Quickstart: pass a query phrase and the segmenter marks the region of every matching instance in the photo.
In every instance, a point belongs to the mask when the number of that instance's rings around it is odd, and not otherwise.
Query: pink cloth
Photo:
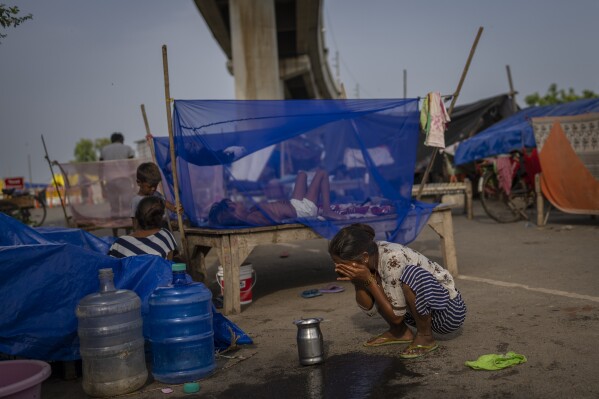
[[[511,158],[509,157],[498,157],[496,160],[496,166],[499,184],[503,191],[509,196],[511,192],[511,188],[513,179],[514,169],[517,165],[517,163],[512,163]]]

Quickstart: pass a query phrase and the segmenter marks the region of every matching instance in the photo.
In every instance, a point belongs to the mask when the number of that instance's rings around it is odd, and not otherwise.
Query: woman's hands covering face
[[[340,277],[336,280],[346,281],[350,281],[354,283],[364,283],[368,281],[370,276],[371,276],[371,272],[367,266],[359,263],[353,262],[345,262],[341,263],[335,263],[335,271]]]

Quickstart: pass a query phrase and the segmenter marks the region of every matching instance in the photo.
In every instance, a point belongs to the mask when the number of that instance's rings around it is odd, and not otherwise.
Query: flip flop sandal
[[[432,345],[410,345],[403,351],[399,355],[400,358],[405,359],[413,359],[421,357],[429,353],[434,351],[440,347],[436,343]]]
[[[319,296],[323,295],[322,294],[319,289],[309,289],[311,290],[306,290],[301,293],[300,295],[304,298],[311,298]]]
[[[337,293],[342,292],[345,290],[344,287],[334,284],[330,284],[318,290],[322,293]]]

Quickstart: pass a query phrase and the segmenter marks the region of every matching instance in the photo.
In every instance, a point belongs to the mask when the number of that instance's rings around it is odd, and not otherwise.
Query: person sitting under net
[[[246,225],[261,226],[279,223],[287,219],[314,217],[319,216],[319,210],[316,204],[320,196],[322,208],[321,216],[333,220],[344,219],[341,215],[331,210],[330,205],[330,188],[327,172],[318,169],[308,187],[307,180],[307,174],[302,171],[297,174],[293,191],[290,200],[281,200],[269,202],[261,202],[249,209],[244,204],[225,199],[213,204],[210,209],[208,219],[210,224],[214,226],[241,226]]]

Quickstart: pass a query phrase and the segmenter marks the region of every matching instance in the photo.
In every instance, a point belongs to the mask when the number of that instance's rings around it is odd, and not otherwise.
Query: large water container
[[[172,264],[173,280],[169,286],[157,288],[149,298],[149,338],[151,345],[153,362],[152,373],[155,379],[164,383],[184,383],[202,378],[213,372],[216,367],[214,353],[214,339],[212,311],[212,293],[203,283],[188,282],[185,275],[186,265],[182,263]]]
[[[99,292],[84,297],[77,306],[76,313],[78,319],[78,331],[83,370],[83,389],[88,395],[98,397],[118,395],[134,391],[143,386],[147,379],[147,371],[144,352],[144,340],[142,332],[141,301],[135,292],[129,290],[115,289],[112,269],[101,269],[99,273],[100,287]]]

